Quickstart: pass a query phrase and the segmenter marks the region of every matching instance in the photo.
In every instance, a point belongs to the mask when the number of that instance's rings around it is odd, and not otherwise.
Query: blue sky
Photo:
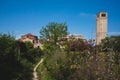
[[[95,38],[96,22],[96,14],[100,12],[100,11],[105,12],[103,11],[108,12],[108,32],[109,36],[112,35],[120,35],[120,0],[0,0],[0,33],[12,33],[18,38],[22,35],[28,33],[32,33],[38,36],[40,35],[39,32],[42,27],[47,25],[48,23],[53,22],[63,23],[66,22],[68,26],[68,30],[70,33],[71,34],[83,34],[85,39]]]

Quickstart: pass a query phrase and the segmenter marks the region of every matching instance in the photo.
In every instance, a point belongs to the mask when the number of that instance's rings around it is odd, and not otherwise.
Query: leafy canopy
[[[102,49],[105,51],[109,51],[111,49],[116,52],[120,52],[120,36],[110,36],[112,37],[108,37],[102,40]]]
[[[60,39],[68,34],[67,28],[67,24],[65,23],[58,23],[52,22],[50,23],[41,29],[40,32],[41,36],[39,36],[43,39],[49,40],[51,42],[55,44],[59,42]]]

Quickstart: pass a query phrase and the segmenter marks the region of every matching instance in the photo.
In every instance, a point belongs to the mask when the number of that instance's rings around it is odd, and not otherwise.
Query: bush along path
[[[39,65],[43,62],[43,57],[37,64],[34,68],[33,71],[33,80],[38,80],[37,71],[36,71]]]

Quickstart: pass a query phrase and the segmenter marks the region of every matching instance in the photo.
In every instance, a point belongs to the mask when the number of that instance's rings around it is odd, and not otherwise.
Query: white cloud
[[[108,35],[120,35],[120,32],[108,32]]]
[[[80,13],[80,16],[86,17],[90,16],[88,17],[95,17],[96,15],[95,14],[85,13]]]

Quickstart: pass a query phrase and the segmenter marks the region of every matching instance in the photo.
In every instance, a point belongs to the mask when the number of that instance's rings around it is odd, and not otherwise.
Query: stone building
[[[27,34],[23,35],[22,35],[20,40],[24,42],[29,41],[34,45],[34,48],[39,47],[41,47],[41,45],[39,41],[38,37],[30,33]]]
[[[71,35],[67,35],[65,38],[69,39],[67,40],[74,39],[84,39],[84,36],[81,34],[69,34]]]
[[[97,14],[96,19],[96,43],[97,45],[102,42],[100,41],[105,38],[106,36],[107,38],[107,32],[108,20],[107,22],[108,17],[108,13],[106,12],[101,12]]]

